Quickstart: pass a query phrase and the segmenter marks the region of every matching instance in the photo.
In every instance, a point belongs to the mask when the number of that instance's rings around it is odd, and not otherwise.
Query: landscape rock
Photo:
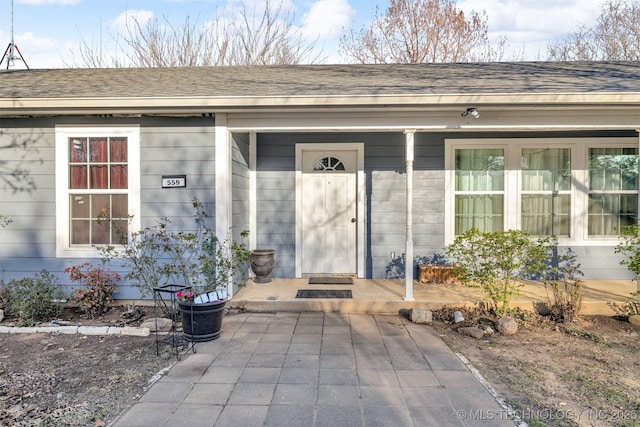
[[[465,320],[464,317],[460,311],[455,311],[454,314],[454,322],[457,323],[463,322]]]
[[[477,327],[463,327],[458,329],[458,332],[472,337],[477,339],[481,339],[484,335],[484,331],[481,329]]]
[[[156,320],[157,322],[157,330],[160,332],[168,332],[172,330],[173,324],[171,319],[163,318],[149,318],[143,322],[140,326],[142,328],[148,328],[152,332],[156,332]]]
[[[412,309],[410,312],[410,318],[411,322],[419,324],[432,324],[433,314],[431,310],[423,309]]]
[[[0,309],[0,321],[1,323],[4,319],[4,310]]]
[[[513,335],[517,333],[518,327],[517,322],[512,318],[506,316],[497,320],[495,323],[496,330],[500,333],[504,335]]]
[[[132,336],[140,336],[145,337],[150,335],[150,331],[149,328],[143,327],[123,327],[121,330],[121,335]]]
[[[107,335],[109,326],[78,326],[77,330],[79,334],[86,335]]]
[[[630,315],[628,319],[631,324],[638,326],[640,326],[640,315],[636,314],[632,315]]]

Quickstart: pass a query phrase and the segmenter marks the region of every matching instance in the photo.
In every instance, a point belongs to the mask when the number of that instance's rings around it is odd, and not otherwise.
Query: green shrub
[[[39,273],[35,273],[34,277],[28,277],[21,279],[12,279],[3,286],[2,294],[3,302],[8,315],[17,316],[19,326],[33,326],[40,322],[48,321],[56,317],[59,313],[62,307],[62,301],[66,298],[56,279],[53,275],[45,270],[43,270]]]
[[[640,275],[640,227],[637,224],[633,225],[625,226],[621,228],[621,237],[622,241],[615,247],[615,253],[625,254],[626,258],[620,261],[620,264],[627,267],[629,271],[630,271],[636,274],[636,281]]]
[[[453,243],[449,246],[446,253],[454,266],[454,273],[464,285],[475,287],[479,287],[490,300],[497,315],[501,316],[510,313],[510,302],[524,284],[519,280],[535,275],[540,275],[544,269],[550,248],[550,239],[545,237],[538,237],[534,238],[524,232],[516,230],[489,232],[481,232],[475,227],[457,237]]]
[[[248,231],[242,231],[238,239],[234,241],[230,231],[226,238],[218,237],[213,229],[208,225],[209,219],[203,204],[195,197],[191,203],[194,210],[195,231],[170,231],[171,221],[165,217],[158,219],[154,225],[129,234],[121,233],[121,246],[101,246],[97,248],[104,264],[114,260],[127,270],[124,278],[130,281],[139,291],[142,298],[153,293],[154,288],[172,284],[188,285],[196,294],[226,289],[231,282],[240,288],[245,285],[247,271],[251,257],[251,253],[244,242],[248,235]]]
[[[86,262],[82,264],[66,268],[64,272],[69,274],[71,280],[78,283],[83,287],[77,290],[73,297],[74,301],[79,305],[81,309],[93,319],[98,316],[106,312],[113,300],[113,294],[118,292],[116,283],[120,281],[120,277],[116,272],[107,273],[103,266],[93,267],[90,263]]]

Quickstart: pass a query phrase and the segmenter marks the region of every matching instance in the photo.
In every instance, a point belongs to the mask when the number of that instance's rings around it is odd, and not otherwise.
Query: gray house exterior
[[[618,279],[631,277],[614,252],[620,226],[632,223],[638,214],[638,159],[640,119],[640,63],[623,62],[544,63],[544,62],[410,65],[321,65],[159,69],[74,69],[1,71],[0,76],[0,212],[14,221],[0,232],[0,280],[23,277],[47,268],[65,282],[64,268],[86,261],[99,263],[93,243],[109,239],[94,224],[102,211],[121,219],[132,214],[131,230],[150,225],[159,217],[168,217],[177,229],[194,227],[190,202],[194,196],[205,202],[218,232],[250,230],[250,247],[277,249],[274,277],[291,278],[317,274],[344,274],[364,278],[386,278],[402,256],[411,259],[442,253],[455,236],[474,225],[484,230],[521,229],[535,234],[556,236],[559,245],[575,251],[586,279]],[[124,283],[119,298],[137,298],[137,291]],[[407,299],[411,299],[412,269],[406,269]],[[173,177],[179,177],[177,186],[167,183]]]

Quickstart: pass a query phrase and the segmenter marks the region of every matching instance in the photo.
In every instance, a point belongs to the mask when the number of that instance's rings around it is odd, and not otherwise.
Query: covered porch
[[[369,279],[353,278],[353,285],[310,285],[307,278],[275,278],[269,283],[259,283],[249,280],[246,287],[237,292],[229,303],[229,307],[244,309],[253,312],[281,312],[285,311],[397,314],[399,310],[412,308],[435,309],[445,306],[473,306],[484,300],[481,291],[458,284],[413,283],[414,301],[403,300],[405,293],[405,281],[401,279]],[[629,301],[630,294],[636,291],[636,283],[630,280],[585,280],[582,305],[580,315],[615,315],[607,303]],[[527,310],[534,310],[537,305],[548,300],[544,285],[538,282],[526,283],[519,296],[513,298],[512,305]],[[296,292],[301,289],[350,289],[353,297],[349,299],[331,298],[296,298]]]

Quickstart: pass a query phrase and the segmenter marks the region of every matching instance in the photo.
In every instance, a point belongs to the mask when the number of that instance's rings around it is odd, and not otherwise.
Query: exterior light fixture
[[[470,107],[461,113],[462,118],[467,116],[470,115],[476,119],[480,117],[480,114],[478,110],[474,107]]]

